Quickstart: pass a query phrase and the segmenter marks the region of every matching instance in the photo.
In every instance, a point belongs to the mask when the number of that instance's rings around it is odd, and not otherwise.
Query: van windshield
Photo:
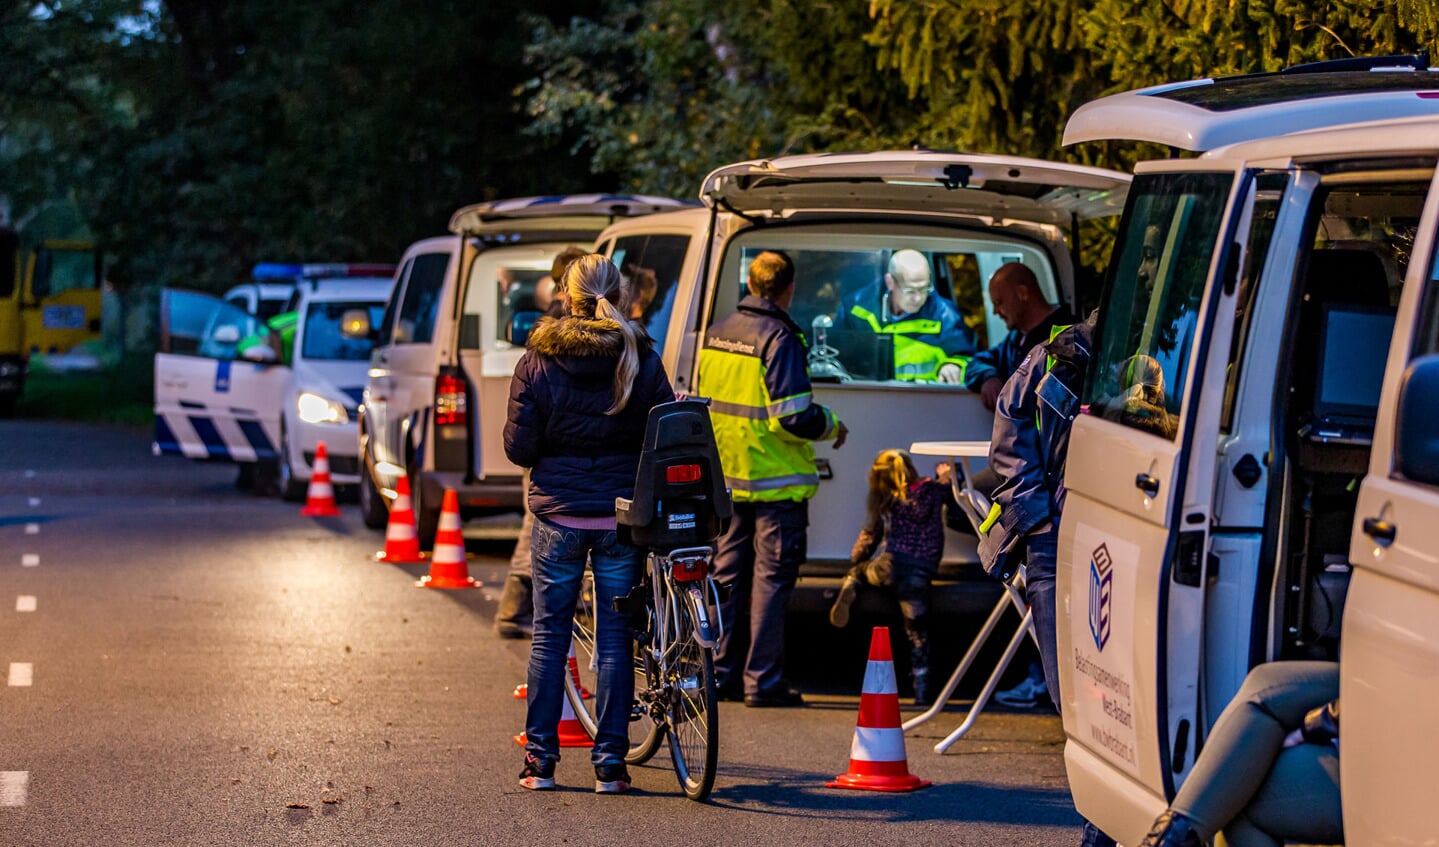
[[[1143,174],[1134,180],[1110,267],[1084,400],[1088,412],[1167,438],[1175,438],[1202,298],[1234,174],[1228,173]]]
[[[783,251],[795,265],[795,293],[788,311],[809,342],[811,379],[821,382],[915,384],[936,384],[939,356],[911,351],[907,335],[920,337],[926,343],[943,349],[945,358],[959,361],[1000,341],[1009,330],[988,301],[987,280],[1006,262],[1021,262],[1034,271],[1049,302],[1060,303],[1059,289],[1050,260],[1043,248],[1021,239],[928,227],[898,228],[894,225],[832,224],[822,227],[777,227],[743,233],[727,248],[710,317],[711,324],[734,312],[746,292],[747,266],[761,251]],[[892,261],[899,260],[910,277],[886,283]]]
[[[367,310],[371,326],[379,326],[386,304],[371,302],[314,302],[309,305],[306,311],[301,358],[315,360],[368,361],[374,343],[366,338],[352,338],[341,334],[341,320],[346,310]]]

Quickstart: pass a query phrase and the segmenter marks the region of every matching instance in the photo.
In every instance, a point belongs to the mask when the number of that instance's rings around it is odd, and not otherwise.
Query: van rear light
[[[436,378],[435,399],[435,424],[441,426],[462,426],[467,424],[467,416],[468,410],[466,385],[462,378],[452,373],[442,373]]]
[[[672,484],[699,482],[701,476],[701,466],[698,464],[671,465],[665,469],[666,482]]]

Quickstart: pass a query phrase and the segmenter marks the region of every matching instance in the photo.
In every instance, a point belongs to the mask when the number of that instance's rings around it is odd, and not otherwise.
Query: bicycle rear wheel
[[[586,570],[574,619],[573,633],[575,657],[565,678],[565,693],[578,720],[593,739],[597,730],[597,702],[593,695],[597,688],[597,664],[595,656],[595,595],[592,574]],[[630,745],[625,761],[630,764],[642,764],[654,756],[663,738],[663,733],[654,720],[649,706],[640,699],[640,694],[651,686],[647,679],[643,646],[637,644],[635,650],[635,697],[631,702],[629,727]]]
[[[671,646],[671,658],[666,679],[670,750],[677,778],[686,796],[695,801],[706,799],[713,787],[717,769],[718,733],[717,689],[715,684],[712,650],[702,645],[693,637],[693,625],[686,614],[684,629],[679,642]]]

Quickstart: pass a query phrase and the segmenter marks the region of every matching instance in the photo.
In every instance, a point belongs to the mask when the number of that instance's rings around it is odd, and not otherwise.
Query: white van
[[[1064,142],[1133,138],[1203,153],[1199,157],[1146,162],[1137,167],[1101,303],[1093,366],[1069,449],[1057,585],[1060,674],[1069,780],[1079,812],[1122,843],[1136,844],[1188,775],[1208,731],[1251,667],[1263,662],[1338,657],[1344,713],[1341,770],[1345,842],[1352,846],[1434,844],[1433,799],[1439,795],[1439,735],[1432,720],[1439,695],[1439,315],[1439,182],[1439,71],[1389,67],[1373,71],[1285,73],[1192,82],[1109,97],[1086,105],[1071,117]],[[1160,415],[1128,415],[1129,376],[1160,372]]]
[[[845,331],[837,319],[841,300],[867,287],[881,286],[889,256],[905,247],[921,251],[931,264],[935,296],[957,304],[981,350],[999,341],[1007,330],[988,301],[987,280],[1004,262],[1023,262],[1035,272],[1051,302],[1076,306],[1075,268],[1069,240],[1082,220],[1119,214],[1129,177],[1112,171],[1012,157],[902,151],[798,156],[738,163],[715,170],[704,182],[700,198],[707,207],[618,222],[601,234],[598,248],[624,269],[654,270],[659,288],[643,319],[658,344],[676,392],[704,395],[706,386],[695,384],[699,344],[709,324],[733,312],[744,292],[746,266],[762,250],[784,250],[796,261],[796,292],[789,312],[815,345],[821,329],[845,373],[827,378],[812,362],[816,399],[836,412],[851,430],[844,448],[815,444],[822,482],[810,508],[809,559],[790,608],[803,612],[827,606],[863,520],[869,468],[879,450],[922,440],[989,439],[993,417],[964,386],[895,379],[891,338],[869,330]],[[999,587],[976,570],[955,565],[976,560],[973,539],[951,535],[944,577],[972,575],[980,592],[937,592],[936,605],[950,612],[986,607]]]
[[[501,444],[510,380],[532,324],[542,313],[536,300],[536,285],[549,274],[554,257],[571,244],[589,251],[601,229],[620,218],[682,208],[688,204],[664,198],[617,194],[525,197],[464,207],[451,216],[450,235],[419,241],[406,249],[388,308],[373,330],[377,340],[359,418],[360,452],[364,466],[359,493],[366,525],[383,527],[399,476],[408,475],[422,545],[432,544],[444,489],[456,489],[463,516],[522,507],[521,470],[507,461]]]

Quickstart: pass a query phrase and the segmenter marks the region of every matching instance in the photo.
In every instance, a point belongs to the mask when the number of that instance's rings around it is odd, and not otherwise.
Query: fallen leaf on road
[[[333,805],[338,804],[342,802],[342,798],[337,797],[333,798],[323,798],[322,803],[329,805]]]
[[[268,760],[273,761],[278,754],[276,750],[270,749],[266,755]]]
[[[338,705],[342,702],[340,698],[331,697],[328,702],[332,705]]]
[[[309,809],[313,808],[308,804],[302,803],[291,803],[287,804],[287,808],[292,809]]]

